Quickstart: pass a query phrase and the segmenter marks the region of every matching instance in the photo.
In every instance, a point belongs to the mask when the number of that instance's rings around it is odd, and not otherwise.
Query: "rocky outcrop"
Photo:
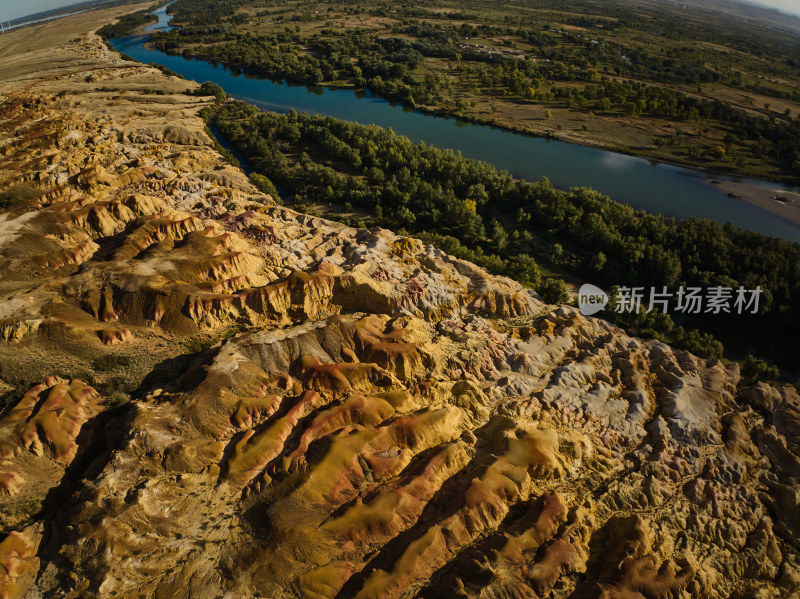
[[[800,593],[798,478],[800,474],[800,400],[794,390],[741,386],[737,368],[633,337],[599,319],[584,317],[568,306],[547,306],[522,286],[390,231],[355,229],[279,207],[216,153],[195,112],[208,101],[183,93],[194,85],[111,55],[91,34],[76,39],[66,26],[59,47],[63,68],[0,83],[0,189],[22,200],[0,213],[0,386],[9,404],[0,415],[0,597],[110,597],[495,598],[512,597],[788,597]]]
[[[544,335],[532,327],[499,333],[496,322],[473,316],[436,323],[413,316],[339,315],[286,328],[236,334],[211,351],[207,365],[166,390],[134,403],[126,439],[96,478],[82,485],[83,502],[65,516],[71,531],[53,530],[62,555],[79,580],[94,580],[99,594],[177,596],[186,588],[201,596],[401,597],[506,597],[559,595],[580,597],[747,596],[756,590],[796,590],[791,507],[763,485],[786,480],[790,449],[779,455],[758,448],[745,431],[761,438],[784,438],[755,411],[761,401],[797,404],[797,394],[759,387],[742,396],[736,389],[737,372],[655,343],[637,341],[608,325],[563,307],[545,317]],[[677,398],[692,392],[689,408]],[[692,412],[708,402],[701,419]]]

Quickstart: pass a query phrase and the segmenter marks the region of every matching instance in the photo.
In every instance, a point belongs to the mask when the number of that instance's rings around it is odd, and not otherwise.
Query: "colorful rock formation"
[[[798,484],[800,475],[800,399],[792,388],[742,387],[737,369],[629,335],[600,319],[582,317],[573,307],[544,305],[531,291],[421,243],[380,229],[354,229],[277,206],[217,154],[196,111],[209,101],[185,94],[189,83],[117,57],[93,35],[79,36],[67,19],[46,27],[60,61],[41,74],[46,55],[27,56],[28,74],[0,81],[0,188],[23,199],[0,213],[0,388],[9,403],[0,417],[0,597],[86,597],[519,598],[789,597],[800,593]]]

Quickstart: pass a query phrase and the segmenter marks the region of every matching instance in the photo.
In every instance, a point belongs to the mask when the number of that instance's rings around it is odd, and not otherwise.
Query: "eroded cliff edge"
[[[36,46],[26,46],[24,30],[4,37],[0,116],[0,192],[19,201],[0,213],[0,390],[15,398],[0,420],[0,597],[130,597],[786,597],[800,592],[798,397],[792,389],[741,388],[736,369],[632,337],[601,320],[583,317],[570,307],[547,306],[516,284],[389,231],[354,229],[278,207],[218,156],[197,112],[208,100],[184,93],[197,86],[108,52],[83,20],[71,18],[40,27]]]

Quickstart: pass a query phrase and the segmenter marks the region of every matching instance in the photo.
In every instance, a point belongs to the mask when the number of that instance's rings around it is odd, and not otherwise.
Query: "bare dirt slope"
[[[545,306],[525,288],[386,230],[356,230],[278,207],[219,157],[195,112],[209,100],[182,93],[194,85],[119,59],[87,32],[90,23],[67,19],[41,27],[48,34],[24,40],[27,30],[8,35],[0,88],[0,194],[18,201],[0,213],[0,389],[11,402],[0,417],[0,597],[619,597],[789,597],[800,592],[798,553],[799,400],[793,389],[741,388],[737,370],[657,343],[634,339],[601,320],[584,318],[567,306]],[[40,58],[26,63],[26,47]]]
[[[33,82],[70,72],[88,71],[107,65],[112,59],[95,44],[83,45],[73,43],[84,38],[87,33],[115,20],[117,16],[150,7],[150,2],[84,13],[23,28],[0,36],[0,94],[4,95],[13,91],[18,91],[25,82]]]

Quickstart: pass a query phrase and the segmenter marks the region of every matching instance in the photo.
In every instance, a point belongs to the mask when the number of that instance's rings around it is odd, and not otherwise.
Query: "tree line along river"
[[[249,102],[264,110],[286,113],[291,109],[361,123],[390,127],[397,133],[433,146],[461,152],[464,157],[484,161],[519,177],[533,181],[545,176],[557,187],[565,188],[580,186],[592,187],[618,201],[640,209],[677,218],[697,217],[710,219],[767,235],[800,242],[800,227],[766,210],[732,197],[710,183],[711,179],[730,178],[605,150],[511,132],[499,128],[431,115],[399,106],[368,93],[358,93],[349,89],[311,88],[251,77],[206,61],[174,56],[146,47],[147,35],[119,37],[111,42],[118,51],[145,63],[155,62],[187,78],[200,82],[211,81],[221,86],[232,97]],[[151,30],[168,26],[169,17],[164,6],[154,13],[160,20],[146,29]],[[758,185],[767,183],[749,179],[734,179]],[[769,182],[769,187],[788,190],[785,186]]]

